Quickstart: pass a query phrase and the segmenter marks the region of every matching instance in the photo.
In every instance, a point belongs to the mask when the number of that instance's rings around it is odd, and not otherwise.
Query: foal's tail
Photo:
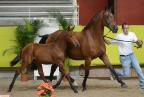
[[[15,65],[20,61],[21,57],[19,56],[21,56],[21,52],[18,54],[17,55],[10,63],[10,65],[11,67]]]
[[[33,55],[33,43],[30,43],[28,44],[21,50],[19,54],[17,54],[17,56],[10,62],[10,66],[14,66],[15,65],[21,60],[22,56],[28,58],[30,58],[31,59]],[[28,60],[31,61],[33,60]]]

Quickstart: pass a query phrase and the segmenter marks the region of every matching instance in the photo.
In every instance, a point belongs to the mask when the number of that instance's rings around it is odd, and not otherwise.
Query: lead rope
[[[111,30],[109,30],[109,32],[107,32],[103,37],[103,38],[107,38],[113,40],[125,42],[137,43],[133,41],[129,41],[121,40],[110,37],[106,36],[109,34],[110,31],[111,33]],[[143,44],[143,41],[141,41],[142,43],[140,46],[133,46],[136,47],[137,49],[142,47]]]

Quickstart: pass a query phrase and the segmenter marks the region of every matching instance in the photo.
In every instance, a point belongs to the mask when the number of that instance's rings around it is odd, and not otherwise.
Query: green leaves
[[[15,35],[16,39],[16,49],[18,46],[19,49],[23,49],[22,48],[26,46],[24,45],[27,45],[29,43],[34,42],[34,40],[36,36],[38,29],[41,27],[42,23],[41,21],[37,20],[33,20],[29,21],[25,19],[24,22],[25,20],[25,24],[23,25],[18,25],[16,31]]]
[[[37,33],[39,29],[42,25],[42,21],[38,20],[32,20],[30,21],[26,19],[24,19],[24,25],[18,25],[16,29],[15,36],[15,40],[12,42],[15,42],[15,46],[14,44],[10,49],[6,49],[3,53],[3,55],[7,53],[6,52],[10,51],[11,50],[14,52],[12,53],[18,54],[21,50],[23,48],[29,43],[34,42],[34,40],[36,37]]]
[[[69,26],[72,25],[70,21],[69,23],[60,12],[60,11],[57,10],[52,12],[55,12],[50,15],[55,18],[56,18],[57,21],[64,31],[66,31]]]

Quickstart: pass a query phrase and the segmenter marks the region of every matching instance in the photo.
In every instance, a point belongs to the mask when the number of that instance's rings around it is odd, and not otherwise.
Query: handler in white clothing
[[[107,43],[117,44],[118,45],[118,49],[120,58],[120,61],[122,65],[123,70],[121,72],[117,72],[119,76],[129,76],[130,74],[130,65],[134,68],[136,72],[139,79],[140,85],[141,88],[144,93],[144,76],[140,66],[137,59],[134,54],[132,50],[132,47],[131,42],[127,42],[130,41],[134,42],[138,44],[140,42],[136,36],[133,32],[129,32],[128,30],[128,26],[127,23],[124,23],[122,26],[122,28],[123,32],[119,34],[117,34],[115,38],[113,39],[115,40],[110,41],[106,40]],[[123,40],[125,41],[120,41]]]

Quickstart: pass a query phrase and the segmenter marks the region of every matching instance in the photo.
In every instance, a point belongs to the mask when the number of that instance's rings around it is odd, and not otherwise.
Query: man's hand
[[[111,44],[110,40],[104,39],[104,42],[109,45],[110,44]]]
[[[137,48],[141,48],[143,44],[143,41],[142,40],[138,40],[136,41],[137,47]]]

